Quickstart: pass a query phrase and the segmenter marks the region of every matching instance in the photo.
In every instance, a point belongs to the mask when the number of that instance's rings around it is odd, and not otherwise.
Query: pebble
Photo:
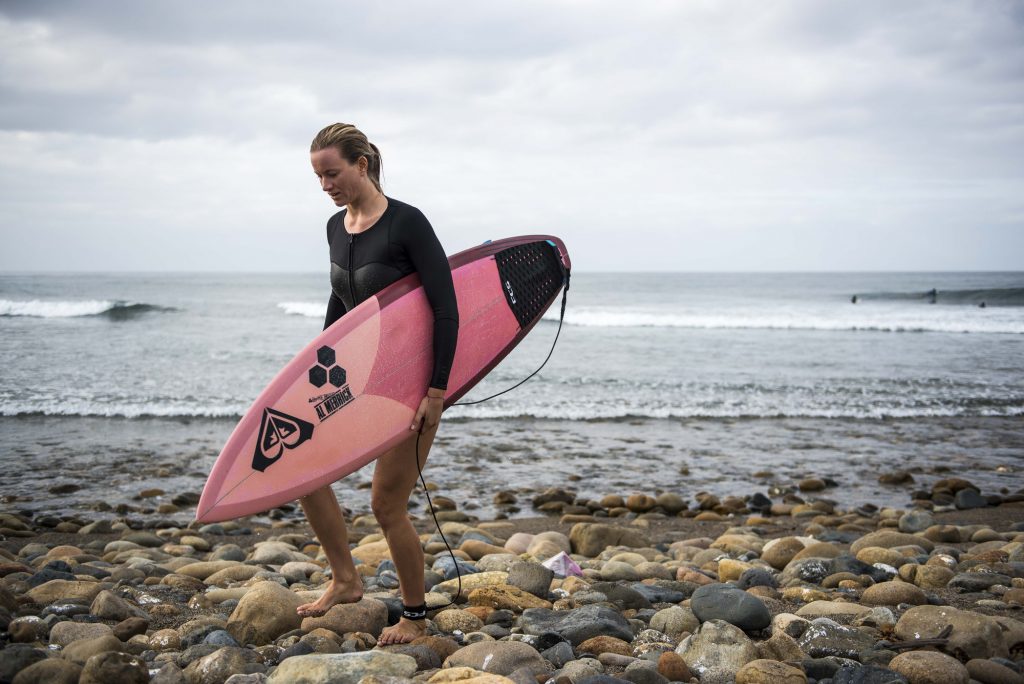
[[[1009,654],[1005,638],[998,622],[987,616],[944,606],[934,606],[929,605],[910,608],[900,618],[894,628],[894,635],[901,640],[927,639],[935,637],[948,626],[953,627],[948,642],[942,649],[948,653],[956,653],[959,657],[976,658],[1007,657]]]
[[[483,621],[475,615],[465,610],[455,609],[447,609],[436,614],[433,618],[434,627],[442,632],[451,634],[457,631],[466,633],[480,630],[484,625]]]
[[[524,561],[518,561],[509,566],[507,584],[520,589],[540,598],[546,598],[549,592],[554,572],[539,563]]]
[[[630,642],[613,637],[599,635],[586,640],[579,644],[575,649],[578,654],[591,654],[595,656],[599,656],[606,653],[611,653],[624,656],[633,656],[633,649]]]
[[[82,666],[60,658],[49,658],[35,663],[20,671],[13,680],[11,684],[77,684],[81,676]]]
[[[387,606],[379,600],[364,597],[360,601],[355,603],[335,605],[322,616],[318,617],[306,617],[301,620],[301,629],[308,631],[319,628],[325,628],[339,634],[350,632],[361,632],[375,635],[380,633],[387,624],[388,616]]]
[[[50,644],[63,647],[77,640],[94,638],[112,634],[112,628],[106,624],[68,621],[58,623],[51,628],[49,636]]]
[[[255,584],[238,602],[227,622],[226,628],[238,643],[262,645],[269,643],[285,632],[298,628],[302,619],[296,614],[296,608],[303,603],[299,596],[278,584],[270,581]]]
[[[657,664],[657,669],[659,673],[669,681],[684,682],[688,682],[693,676],[686,662],[681,656],[674,652],[665,652],[660,655]]]
[[[468,667],[498,674],[506,675],[523,666],[536,665],[544,667],[545,662],[542,656],[531,646],[525,643],[516,641],[486,641],[463,647],[445,659],[443,667]]]
[[[759,659],[750,662],[741,667],[736,674],[736,684],[806,684],[808,678],[802,669],[775,660]]]
[[[79,684],[109,684],[114,681],[120,684],[144,684],[150,681],[148,669],[144,661],[136,656],[119,652],[106,652],[92,656],[86,663],[82,670],[79,680]]]
[[[956,508],[962,510],[980,508],[988,507],[988,502],[986,498],[980,495],[980,493],[971,488],[966,488],[956,492],[954,499],[954,504]]]
[[[724,621],[713,619],[703,623],[695,633],[680,643],[674,652],[682,657],[689,669],[699,677],[701,681],[722,680],[728,681],[735,678],[737,672],[746,664],[759,658],[757,650],[753,643],[742,630]]]
[[[929,651],[913,651],[898,655],[890,661],[889,666],[892,670],[906,677],[910,684],[968,684],[970,677],[967,668],[956,659],[941,653]]]
[[[804,543],[795,537],[785,537],[780,539],[774,540],[765,545],[761,557],[761,559],[777,570],[783,570],[797,554],[804,549]]]
[[[865,589],[860,598],[861,603],[871,606],[908,604],[917,606],[927,604],[928,600],[924,592],[917,586],[899,581],[892,581],[876,584]]]
[[[830,656],[857,659],[862,651],[872,648],[875,643],[875,639],[858,629],[842,625],[828,618],[815,618],[796,641],[800,648],[811,657],[818,658]]]
[[[694,632],[699,626],[700,622],[690,608],[677,605],[660,610],[652,616],[649,623],[652,628],[664,633],[678,641],[683,635]]]
[[[574,646],[594,636],[607,635],[630,641],[634,638],[633,631],[628,621],[617,612],[604,606],[588,605],[568,611],[556,611],[543,608],[528,609],[523,612],[518,621],[520,628],[527,634],[541,635],[552,631],[571,642]]]
[[[771,614],[763,602],[756,597],[728,584],[711,584],[700,587],[692,594],[690,607],[701,623],[710,620],[722,620],[736,626],[745,631],[751,631],[763,629],[771,623]]]
[[[403,677],[411,677],[416,671],[416,662],[414,658],[407,655],[382,651],[368,651],[357,653],[329,654],[311,654],[289,658],[280,664],[268,679],[268,684],[289,684],[295,682],[306,684],[354,684],[367,675]]]
[[[541,506],[559,505],[569,532],[515,533],[513,524],[450,518],[443,526],[458,555],[463,587],[456,605],[430,614],[431,635],[408,644],[374,648],[381,629],[398,615],[397,575],[386,544],[376,527],[353,527],[354,555],[367,595],[359,603],[336,606],[319,618],[299,618],[294,608],[317,597],[330,581],[322,552],[307,529],[292,528],[286,513],[254,542],[222,543],[223,535],[253,533],[237,523],[187,528],[144,516],[102,522],[67,516],[13,516],[27,537],[37,530],[75,534],[76,544],[53,545],[26,538],[17,554],[0,553],[0,626],[6,630],[0,661],[0,681],[152,681],[158,684],[288,681],[355,681],[373,672],[366,684],[407,684],[413,675],[419,681],[529,684],[536,681],[654,684],[700,678],[700,682],[796,682],[831,679],[833,684],[932,681],[943,656],[970,660],[946,681],[1021,682],[1012,660],[1024,650],[1024,625],[1016,615],[1024,601],[1024,539],[1005,524],[950,524],[956,496],[969,503],[978,492],[950,479],[910,510],[864,506],[854,511],[772,490],[771,498],[698,496],[695,511],[679,495],[652,491],[585,502],[566,490],[551,490]],[[436,534],[426,534],[428,603],[435,611],[456,595],[455,568]],[[667,539],[659,527],[668,515],[697,516],[709,518],[691,538]],[[896,653],[882,642],[932,637],[949,624],[954,627],[946,646]],[[558,577],[540,562],[565,552],[583,569],[583,577]],[[971,604],[993,615],[938,605],[958,592],[969,592]]]
[[[991,660],[983,659],[971,659],[966,664],[967,672],[971,678],[983,684],[1024,684],[1024,676],[1009,667]]]
[[[650,546],[651,542],[643,532],[622,526],[599,523],[581,523],[574,524],[570,532],[569,539],[573,552],[588,557],[595,557],[610,546],[623,546],[637,548]]]
[[[83,667],[91,657],[100,653],[124,651],[124,646],[122,642],[111,634],[101,636],[76,640],[64,647],[61,652],[61,657]]]

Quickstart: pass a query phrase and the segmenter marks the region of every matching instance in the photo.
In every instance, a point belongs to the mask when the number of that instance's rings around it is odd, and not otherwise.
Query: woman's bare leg
[[[302,507],[328,559],[332,572],[332,581],[323,595],[317,601],[301,605],[297,609],[297,613],[303,617],[323,615],[334,604],[356,602],[361,599],[363,591],[362,579],[356,571],[350,551],[344,518],[333,491],[328,485],[299,500]]]
[[[424,556],[419,537],[408,516],[408,501],[418,478],[416,464],[416,435],[410,438],[385,454],[377,460],[372,485],[371,506],[388,544],[399,578],[403,603],[407,606],[417,606],[424,603]],[[409,642],[425,634],[425,621],[401,618],[398,624],[385,628],[377,642],[382,645]],[[420,434],[418,458],[421,470],[424,466],[437,429],[436,427]]]

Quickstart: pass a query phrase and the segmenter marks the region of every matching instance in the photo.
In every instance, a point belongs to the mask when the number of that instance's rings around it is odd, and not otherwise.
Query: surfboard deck
[[[354,472],[410,436],[409,427],[427,388],[433,363],[432,344],[433,315],[417,274],[411,274],[377,293],[346,314],[307,345],[271,381],[238,423],[214,464],[197,507],[196,519],[205,523],[258,513],[301,497]],[[564,243],[555,236],[529,235],[488,242],[449,257],[460,317],[459,337],[444,404],[446,409],[474,386],[521,341],[555,300],[572,266]]]

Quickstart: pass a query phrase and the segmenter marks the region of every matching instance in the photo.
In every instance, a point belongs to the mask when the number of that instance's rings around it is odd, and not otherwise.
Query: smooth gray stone
[[[701,622],[717,619],[730,623],[745,631],[762,630],[771,624],[771,613],[759,598],[728,584],[709,584],[698,589],[692,594],[690,608]]]

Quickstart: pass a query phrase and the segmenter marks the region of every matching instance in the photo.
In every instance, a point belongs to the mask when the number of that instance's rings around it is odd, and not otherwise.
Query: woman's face
[[[336,206],[344,206],[348,204],[363,192],[367,178],[365,172],[366,160],[361,157],[356,164],[351,164],[341,156],[337,148],[331,147],[311,153],[311,161],[313,169],[320,182],[322,189],[329,194]]]

